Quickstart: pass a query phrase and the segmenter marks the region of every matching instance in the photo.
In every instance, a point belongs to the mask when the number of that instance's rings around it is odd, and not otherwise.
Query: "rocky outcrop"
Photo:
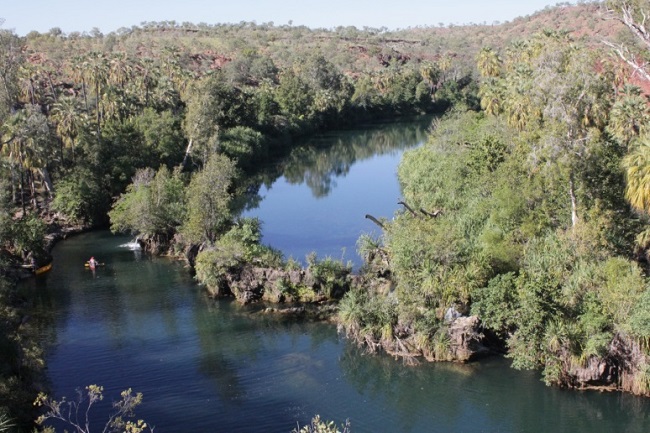
[[[647,366],[650,364],[650,360],[640,342],[633,339],[626,335],[620,333],[615,335],[608,347],[607,353],[603,357],[592,356],[582,366],[566,358],[564,363],[567,367],[564,376],[564,382],[560,384],[570,388],[587,389],[592,389],[627,392],[632,394],[650,396],[650,373]]]
[[[334,280],[322,280],[309,269],[293,269],[287,270],[275,268],[266,268],[247,265],[225,275],[222,287],[216,288],[207,288],[213,296],[221,296],[225,294],[231,294],[240,302],[244,304],[261,301],[276,303],[289,303],[293,302],[312,303],[321,303],[326,301],[339,299],[349,290],[355,278],[350,275]]]
[[[322,304],[310,304],[286,307],[268,307],[261,311],[263,313],[274,314],[287,317],[294,319],[322,321],[331,321],[335,316],[338,311],[338,305],[335,303],[324,303]]]
[[[570,382],[566,384],[571,387],[585,389],[595,388],[602,389],[616,389],[620,373],[620,369],[618,363],[614,358],[609,357],[603,358],[593,357],[588,360],[584,366],[571,365],[567,374]]]
[[[449,341],[449,350],[451,358],[456,361],[463,362],[471,361],[490,354],[491,350],[484,344],[484,336],[480,331],[480,319],[476,316],[455,317],[451,322],[448,329]]]

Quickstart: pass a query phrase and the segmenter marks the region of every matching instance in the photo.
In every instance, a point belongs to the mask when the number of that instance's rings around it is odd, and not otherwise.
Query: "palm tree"
[[[151,93],[156,86],[158,81],[159,71],[152,58],[143,58],[137,63],[136,68],[137,71],[136,76],[136,82],[140,92],[140,104],[145,107],[149,106],[149,99]]]
[[[477,60],[478,64],[478,69],[481,75],[485,77],[497,77],[500,75],[501,71],[502,62],[498,55],[495,51],[488,47],[482,49],[479,53]]]
[[[36,105],[37,94],[36,96],[37,90],[35,84],[37,81],[37,70],[35,66],[27,63],[22,65],[19,71],[19,76],[18,81],[21,97],[25,99],[29,104]]]
[[[12,32],[0,28],[0,123],[2,123],[16,105],[19,93],[18,84],[18,72],[20,67],[24,62],[22,51],[22,44],[21,39]]]
[[[84,100],[85,108],[86,112],[89,112],[88,98],[87,94],[86,75],[83,58],[77,57],[73,59],[72,65],[71,75],[73,79],[81,84],[81,89]]]
[[[509,92],[504,102],[504,110],[507,116],[507,120],[509,125],[514,127],[521,131],[527,127],[531,121],[537,120],[539,117],[539,109],[534,107],[529,94],[515,91],[516,92]]]
[[[177,92],[182,96],[187,89],[188,84],[192,77],[188,70],[184,69],[181,60],[181,53],[180,49],[174,46],[166,46],[161,50],[160,63],[162,71],[174,85]]]
[[[439,83],[440,79],[441,71],[437,65],[429,62],[424,62],[420,67],[420,74],[424,82],[426,82],[429,86],[430,94],[433,94],[435,90]]]
[[[94,88],[95,92],[95,111],[98,134],[99,135],[101,128],[103,114],[101,104],[101,96],[103,88],[105,87],[108,79],[108,62],[104,53],[95,51],[88,54],[82,66],[84,72],[84,76]]]
[[[496,79],[491,79],[481,84],[479,92],[481,107],[487,114],[493,115],[497,115],[503,111],[503,100],[504,96],[500,80]]]
[[[107,82],[123,90],[125,86],[132,76],[132,66],[126,54],[127,53],[113,53],[111,58],[108,62],[108,71]]]
[[[646,213],[650,213],[650,138],[645,137],[637,142],[637,144],[623,160],[623,165],[627,179],[627,183],[625,193],[626,198],[635,209]]]
[[[648,131],[648,125],[650,125],[650,111],[647,98],[641,95],[641,91],[637,86],[626,85],[623,90],[622,98],[615,102],[610,112],[607,131],[622,144],[626,145],[639,136]]]
[[[72,161],[75,162],[75,140],[82,125],[86,123],[86,114],[82,111],[79,100],[73,96],[66,96],[61,98],[53,105],[53,109],[51,115],[52,119],[56,124],[56,130],[60,137],[62,143],[72,150]]]
[[[25,180],[29,181],[31,189],[31,197],[36,200],[35,173],[40,176],[48,192],[52,192],[53,188],[47,168],[51,154],[50,149],[51,137],[46,117],[41,113],[39,107],[30,105],[16,112],[5,125],[6,134],[2,142],[2,151],[8,158],[11,167],[13,179],[19,178],[20,197],[24,213],[25,208],[24,193]],[[16,195],[16,191],[12,183],[14,200]]]

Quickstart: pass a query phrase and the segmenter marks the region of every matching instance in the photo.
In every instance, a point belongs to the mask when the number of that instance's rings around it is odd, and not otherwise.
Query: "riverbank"
[[[93,383],[103,385],[110,396],[130,387],[145,396],[136,414],[149,424],[170,431],[288,431],[299,422],[302,426],[316,413],[339,424],[349,417],[354,431],[428,431],[434,424],[444,431],[519,430],[540,433],[550,428],[562,431],[569,429],[594,433],[622,430],[640,432],[647,426],[648,401],[627,395],[569,392],[544,386],[537,371],[516,371],[500,356],[469,363],[435,362],[406,367],[402,360],[380,353],[372,355],[341,335],[332,324],[264,310],[284,306],[259,303],[243,305],[232,298],[211,299],[193,279],[183,263],[163,257],[158,259],[128,248],[131,237],[113,236],[105,231],[91,231],[60,242],[54,250],[57,267],[40,283],[41,303],[57,315],[48,335],[56,335],[56,345],[47,354],[51,397],[74,396],[74,389]],[[107,264],[94,275],[79,266],[90,248]],[[102,423],[105,413],[98,405],[94,420]]]
[[[34,252],[27,258],[37,256],[39,261],[34,263],[25,262],[21,256],[5,256],[7,264],[0,279],[0,350],[3,355],[0,364],[0,421],[4,419],[20,431],[31,431],[37,412],[32,403],[39,392],[46,392],[48,387],[46,373],[45,353],[46,349],[40,336],[43,332],[42,327],[52,326],[43,318],[35,321],[35,298],[17,288],[23,279],[42,278],[34,272],[35,268],[44,269],[49,273],[56,264],[52,262],[51,253],[56,243],[73,235],[88,231],[92,227],[76,224],[70,224],[55,214],[48,214],[42,218],[45,234],[38,249],[38,253]]]

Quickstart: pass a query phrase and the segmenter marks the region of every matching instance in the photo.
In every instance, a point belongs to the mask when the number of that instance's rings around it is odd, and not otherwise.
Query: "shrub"
[[[37,425],[42,425],[49,420],[58,420],[71,427],[78,433],[91,433],[89,415],[94,405],[103,399],[103,387],[96,385],[85,386],[85,391],[77,390],[78,396],[76,400],[68,400],[64,398],[58,402],[41,392],[37,397],[33,404],[46,410],[36,421]],[[134,410],[142,403],[143,393],[133,394],[131,388],[121,392],[121,399],[114,402],[113,407],[114,411],[109,415],[102,432],[111,432],[140,433],[154,430],[142,420],[132,421],[126,421],[126,418],[134,417]],[[46,427],[45,431],[53,433],[54,429],[50,427]]]
[[[487,287],[476,289],[472,296],[473,301],[471,309],[472,314],[479,316],[484,326],[498,333],[502,334],[511,329],[516,325],[516,312],[518,305],[516,283],[516,277],[514,273],[507,273],[495,277],[489,281]]]
[[[340,429],[336,426],[333,421],[325,421],[321,420],[319,415],[316,415],[311,421],[308,425],[302,427],[302,428],[298,425],[297,429],[292,430],[292,433],[349,433],[351,432],[349,419],[340,427]]]
[[[242,218],[235,222],[232,228],[221,237],[214,245],[202,251],[197,255],[195,267],[197,280],[206,285],[220,295],[227,294],[228,290],[224,287],[226,274],[234,272],[246,264],[252,264],[262,267],[283,267],[282,254],[278,251],[270,247],[261,244],[261,222],[256,218]]]
[[[316,284],[320,287],[321,292],[330,298],[340,298],[347,290],[349,285],[347,281],[347,277],[352,271],[352,262],[345,264],[339,260],[335,260],[330,257],[320,260],[317,259],[316,253],[310,253],[307,257],[308,269],[316,280]]]
[[[86,223],[91,224],[96,223],[102,220],[102,214],[108,207],[108,202],[106,199],[106,195],[101,186],[99,179],[86,170],[80,170],[72,173],[68,176],[64,178],[56,184],[56,192],[51,205],[52,210],[59,212],[74,223]]]

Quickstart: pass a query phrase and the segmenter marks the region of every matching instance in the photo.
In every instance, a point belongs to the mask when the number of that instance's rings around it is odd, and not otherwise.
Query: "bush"
[[[505,336],[505,334],[516,326],[517,322],[515,314],[518,306],[518,297],[516,283],[516,277],[514,273],[505,273],[507,274],[498,275],[490,280],[487,287],[477,289],[473,291],[471,313],[479,316],[483,325],[492,330]]]
[[[302,427],[301,429],[299,425],[296,429],[292,430],[292,433],[349,433],[351,432],[349,420],[346,420],[345,424],[341,425],[340,430],[333,421],[325,421],[321,420],[319,415],[317,415],[311,420],[310,424]]]
[[[312,253],[307,256],[308,269],[316,280],[316,284],[320,287],[321,292],[331,299],[336,299],[342,297],[347,290],[348,286],[347,277],[352,273],[352,262],[345,264],[341,261],[332,259],[330,256],[322,260],[317,259],[316,253]]]
[[[61,213],[73,223],[86,224],[92,224],[97,223],[103,220],[103,215],[106,211],[108,207],[108,201],[97,176],[93,176],[89,171],[81,170],[72,173],[56,184],[56,192],[51,205],[52,210]]]
[[[45,254],[44,249],[44,239],[46,232],[46,225],[44,221],[34,214],[31,214],[14,222],[11,230],[14,250],[16,254],[25,256],[31,252],[37,259]]]
[[[650,289],[646,289],[640,297],[627,321],[627,325],[629,326],[631,334],[642,341],[646,347],[650,347]]]
[[[225,277],[228,273],[236,271],[247,263],[262,267],[283,267],[282,254],[278,251],[270,247],[261,244],[261,222],[256,218],[242,218],[211,247],[200,252],[197,257],[195,267],[197,280],[214,290],[220,295],[228,294],[228,290],[224,285],[226,281]]]
[[[382,342],[390,342],[393,337],[393,329],[398,319],[396,302],[394,298],[390,298],[375,296],[363,288],[353,288],[344,296],[339,305],[338,321],[348,337],[352,338],[360,343],[368,345],[372,351]]]
[[[90,433],[89,414],[95,404],[103,399],[103,387],[96,385],[85,386],[85,391],[77,390],[78,396],[76,400],[68,400],[64,398],[58,402],[41,392],[37,397],[33,404],[46,410],[36,421],[37,425],[42,425],[49,420],[58,420],[71,427],[78,433]],[[132,421],[126,421],[126,418],[134,417],[134,410],[142,403],[143,393],[133,394],[131,388],[121,392],[121,399],[114,402],[112,406],[114,410],[108,417],[102,431],[109,432],[141,433],[154,430],[142,420]],[[44,431],[54,433],[54,428],[46,427]]]

